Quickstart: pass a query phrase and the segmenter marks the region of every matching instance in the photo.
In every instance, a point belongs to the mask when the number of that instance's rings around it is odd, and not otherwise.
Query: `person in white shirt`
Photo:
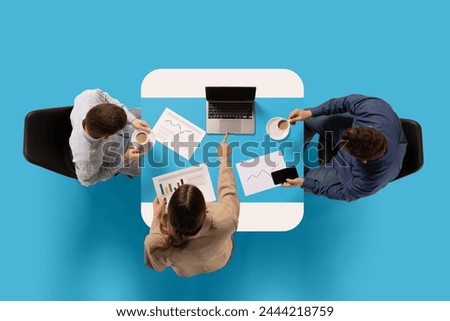
[[[127,110],[126,106],[99,89],[91,89],[84,91],[75,98],[73,110],[70,117],[73,129],[69,141],[78,180],[85,186],[90,186],[100,181],[104,181],[120,173],[132,176],[140,175],[139,159],[143,154],[142,150],[133,147],[130,143],[131,134],[136,128],[150,132],[150,128],[146,121],[140,119],[140,109]]]

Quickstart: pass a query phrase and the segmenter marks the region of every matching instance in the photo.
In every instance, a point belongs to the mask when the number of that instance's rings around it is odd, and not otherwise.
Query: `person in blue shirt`
[[[294,124],[298,121],[304,121],[305,137],[305,147],[316,133],[325,137],[329,137],[332,143],[340,149],[328,164],[323,164],[317,168],[306,171],[305,178],[288,179],[282,186],[291,187],[299,186],[306,191],[333,199],[351,201],[374,194],[394,179],[400,172],[407,145],[407,141],[402,128],[400,120],[389,104],[382,99],[355,94],[339,98],[331,99],[314,108],[302,110],[298,109],[293,110],[289,116],[290,123]]]

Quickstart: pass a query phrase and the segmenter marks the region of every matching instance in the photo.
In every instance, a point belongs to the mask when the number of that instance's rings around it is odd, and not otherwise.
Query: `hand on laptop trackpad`
[[[240,133],[241,131],[241,121],[232,120],[234,121],[225,120],[227,121],[221,120],[220,127],[220,131],[224,133],[228,132],[231,133]]]

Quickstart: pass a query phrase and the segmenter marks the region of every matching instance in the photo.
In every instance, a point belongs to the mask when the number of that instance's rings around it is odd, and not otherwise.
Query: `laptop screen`
[[[256,87],[205,87],[206,93],[206,100],[211,101],[254,101],[256,92]]]

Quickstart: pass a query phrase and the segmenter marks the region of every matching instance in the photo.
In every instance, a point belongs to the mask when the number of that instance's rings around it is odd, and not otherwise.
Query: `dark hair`
[[[195,235],[201,228],[205,218],[206,212],[206,205],[204,197],[201,191],[195,185],[183,184],[173,193],[168,205],[167,214],[162,217],[161,228],[162,233],[167,235],[166,243],[163,246],[163,250],[170,247],[179,248],[183,248],[187,246],[189,242],[189,237]]]
[[[124,128],[127,122],[127,116],[123,108],[113,104],[107,103],[103,103],[95,106],[87,112],[84,122],[84,126],[86,126],[90,135],[95,138],[101,138],[99,137],[109,136],[114,134],[121,129]]]
[[[341,144],[349,154],[361,160],[366,161],[377,159],[385,154],[387,147],[387,143],[386,139],[382,133],[376,129],[371,127],[352,127],[345,130],[340,139]]]

